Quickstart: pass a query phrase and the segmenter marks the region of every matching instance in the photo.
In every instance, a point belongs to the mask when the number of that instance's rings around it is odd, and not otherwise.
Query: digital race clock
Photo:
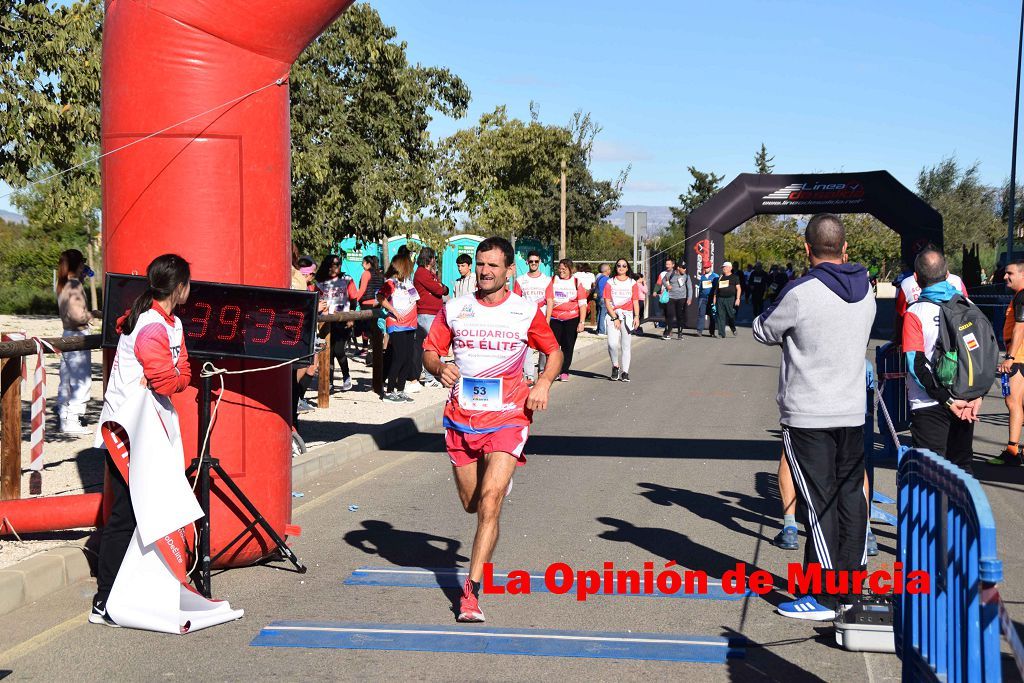
[[[182,322],[187,350],[190,355],[278,360],[284,360],[313,355],[316,332],[317,296],[315,292],[198,281],[192,280],[188,301],[173,312]],[[119,339],[115,324],[147,286],[146,277],[107,273],[104,292],[103,327],[103,347],[116,347]]]

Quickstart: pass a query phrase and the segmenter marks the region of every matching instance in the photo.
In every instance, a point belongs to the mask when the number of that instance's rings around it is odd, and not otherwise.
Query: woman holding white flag
[[[182,469],[184,461],[177,415],[169,397],[188,388],[191,373],[181,320],[172,314],[176,306],[186,303],[190,289],[190,266],[180,255],[166,254],[156,258],[147,269],[148,286],[116,324],[120,337],[108,380],[96,446],[106,446],[107,469],[113,495],[111,513],[102,531],[97,572],[98,589],[89,618],[90,623],[124,626],[175,633],[183,633],[241,616],[225,603],[207,601],[188,587],[188,550],[195,537],[190,523],[203,515]]]

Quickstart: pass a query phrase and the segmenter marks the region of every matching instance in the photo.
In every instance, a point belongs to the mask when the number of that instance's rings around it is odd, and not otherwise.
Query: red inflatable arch
[[[346,0],[107,0],[103,40],[102,97],[102,148],[105,153],[159,132],[156,136],[105,157],[102,166],[104,263],[107,272],[142,273],[153,257],[175,251],[191,262],[194,279],[287,288],[290,281],[290,150],[288,72],[301,51],[353,2]],[[291,516],[290,386],[288,367],[273,371],[229,378],[210,449],[278,532],[284,535]],[[22,501],[9,508],[11,521],[19,531],[67,528],[97,519],[100,496],[92,495]],[[211,513],[213,555],[244,529],[236,503],[215,485]],[[188,460],[196,453],[197,393],[195,388],[175,397]],[[264,559],[272,544],[255,533],[219,565],[236,566]]]

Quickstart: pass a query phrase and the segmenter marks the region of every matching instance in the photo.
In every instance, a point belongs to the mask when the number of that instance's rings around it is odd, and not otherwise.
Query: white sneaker
[[[60,428],[61,433],[71,435],[80,435],[93,434],[92,430],[82,425],[76,417],[62,421]]]
[[[418,382],[414,381],[410,381],[406,383],[406,388],[405,392],[411,394],[419,393],[422,390],[422,386]]]
[[[353,387],[353,383],[351,378],[344,378],[342,386],[342,391],[350,391]]]
[[[425,384],[426,387],[433,389],[437,388],[441,388],[444,386],[437,379],[431,376]]]
[[[297,406],[297,412],[302,413],[306,413],[311,412],[315,410],[314,406],[313,406],[304,399],[299,399]]]

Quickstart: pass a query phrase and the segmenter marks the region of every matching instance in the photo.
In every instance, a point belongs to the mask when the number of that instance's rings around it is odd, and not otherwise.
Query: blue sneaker
[[[779,614],[786,617],[798,619],[820,621],[827,621],[834,620],[836,616],[835,610],[822,606],[813,596],[805,596],[793,601],[781,603],[777,609]]]
[[[785,550],[799,550],[798,531],[796,527],[787,526],[780,531],[772,541],[775,546]]]
[[[879,552],[876,536],[869,529],[866,539],[866,554],[869,556],[877,556]]]

